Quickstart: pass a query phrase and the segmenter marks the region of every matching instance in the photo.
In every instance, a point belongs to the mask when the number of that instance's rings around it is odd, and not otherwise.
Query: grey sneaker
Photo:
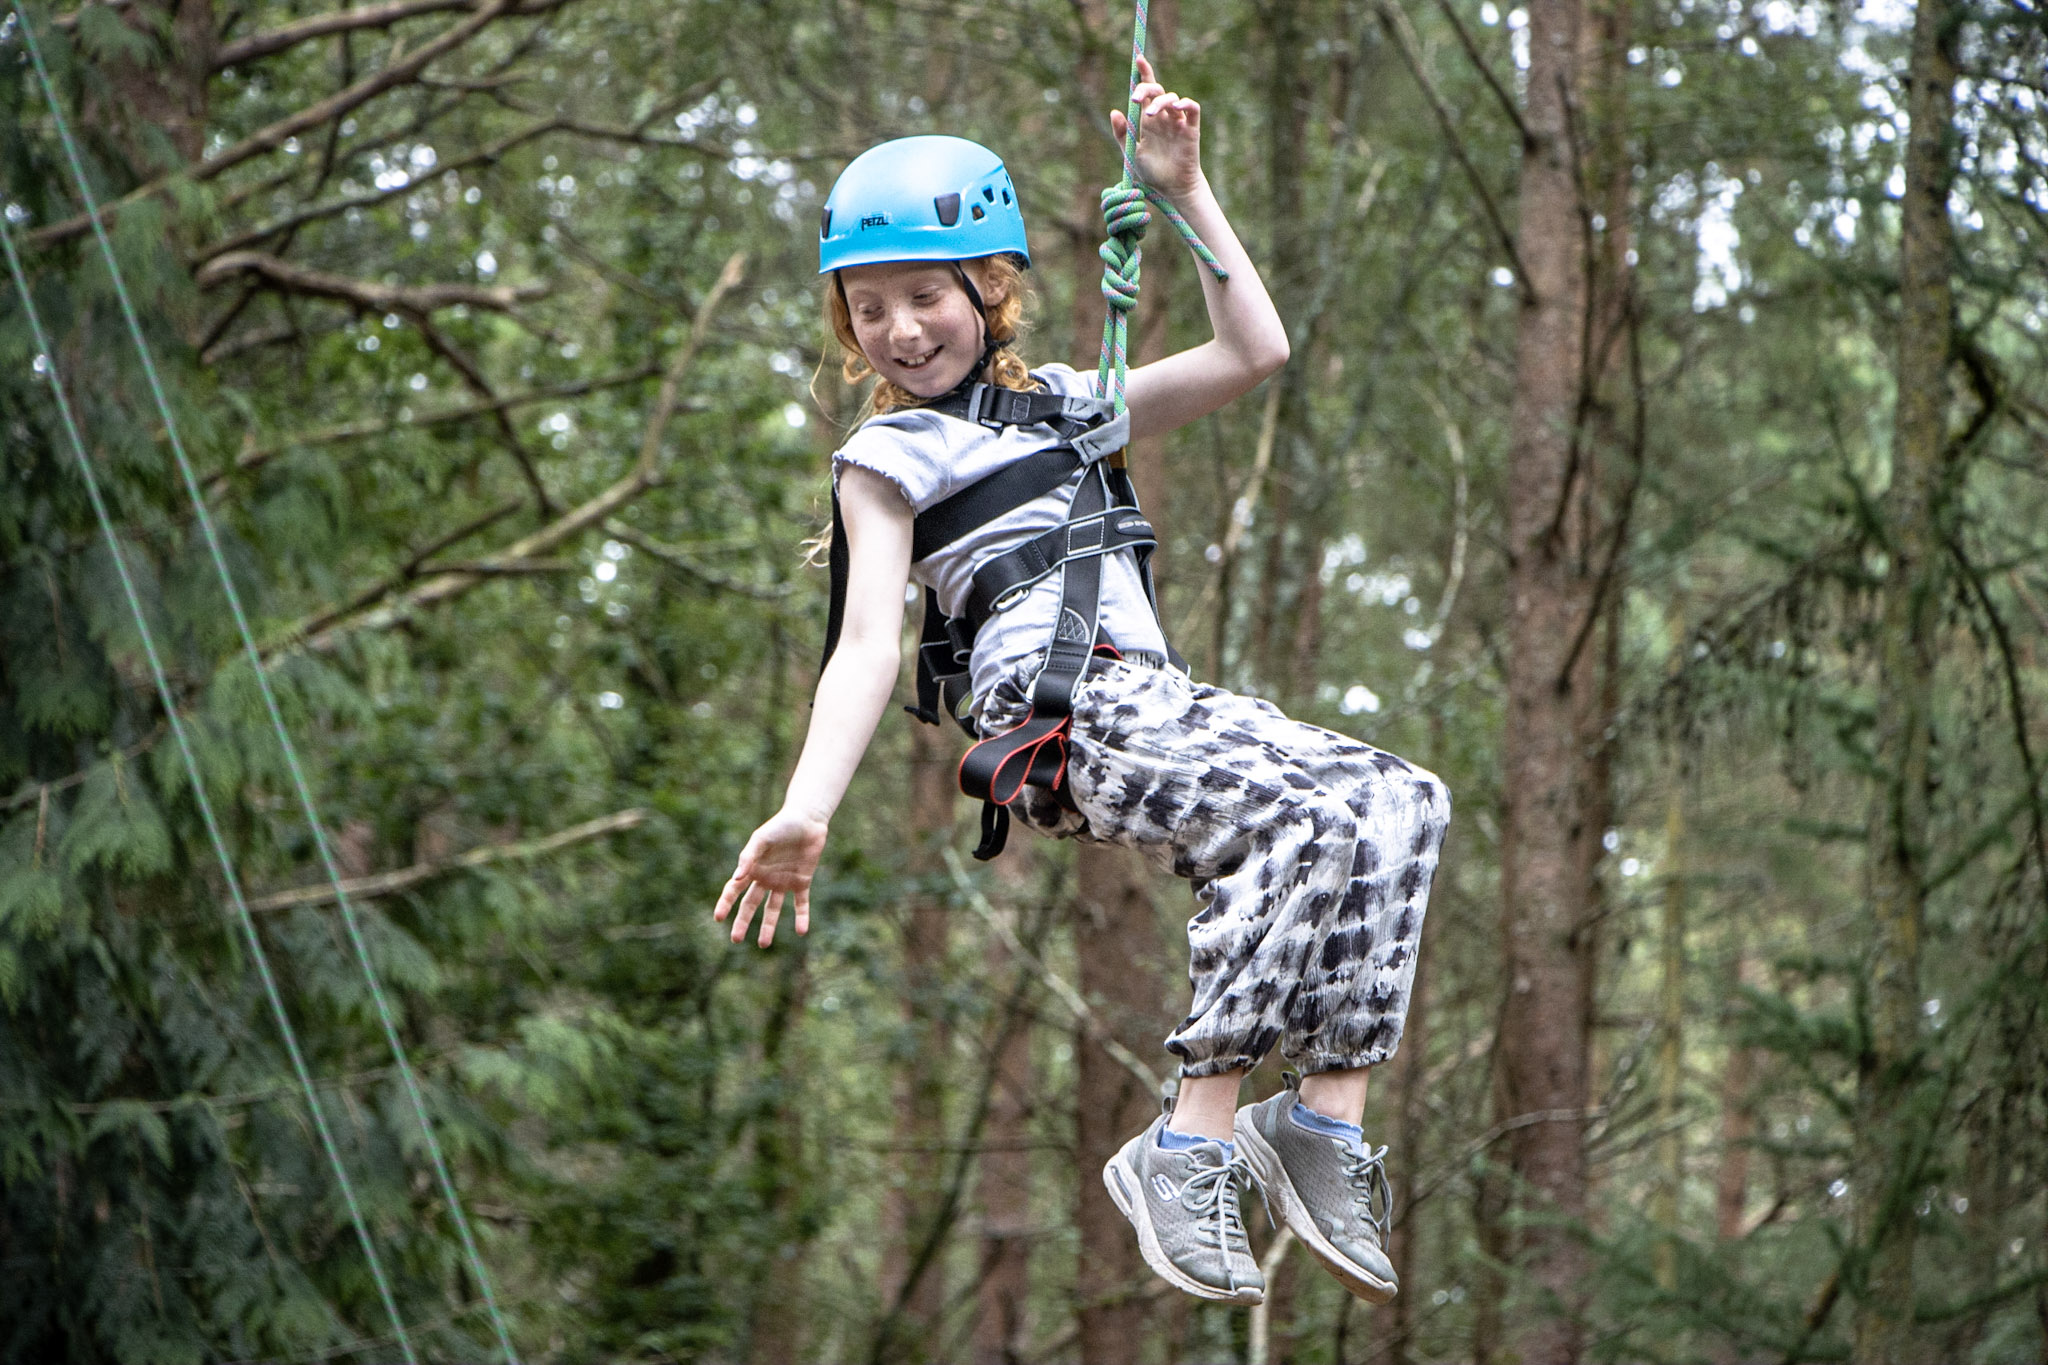
[[[1398,1278],[1382,1247],[1391,1211],[1391,1193],[1382,1167],[1387,1148],[1354,1147],[1343,1138],[1302,1127],[1290,1115],[1298,1099],[1299,1078],[1290,1076],[1288,1087],[1268,1100],[1239,1108],[1234,1121],[1236,1144],[1250,1167],[1266,1203],[1350,1293],[1370,1303],[1385,1303],[1397,1294]]]
[[[1160,1149],[1157,1137],[1166,1120],[1164,1114],[1120,1150],[1103,1168],[1103,1179],[1113,1201],[1135,1228],[1145,1261],[1158,1275],[1186,1293],[1206,1299],[1248,1305],[1263,1302],[1264,1280],[1250,1252],[1240,1212],[1240,1192],[1251,1180],[1241,1155],[1227,1155],[1224,1143],[1213,1141],[1183,1150]]]

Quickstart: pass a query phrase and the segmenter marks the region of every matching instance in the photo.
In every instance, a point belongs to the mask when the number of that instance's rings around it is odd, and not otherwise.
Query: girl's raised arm
[[[762,910],[758,944],[771,945],[785,898],[793,898],[796,933],[808,932],[810,887],[824,847],[827,829],[889,700],[900,669],[900,642],[912,539],[913,510],[898,489],[881,475],[851,464],[841,467],[839,493],[849,557],[845,618],[838,644],[820,678],[806,740],[780,810],[752,834],[713,912],[717,922],[733,915],[732,941],[742,942],[756,907]]]
[[[1198,271],[1214,335],[1210,341],[1130,371],[1126,390],[1134,439],[1165,433],[1207,414],[1249,391],[1286,362],[1290,348],[1286,330],[1250,259],[1227,220],[1204,175],[1200,160],[1200,106],[1159,85],[1148,62],[1140,60],[1142,81],[1135,93],[1141,105],[1137,162],[1146,183],[1169,199],[1214,253],[1230,277],[1222,281],[1206,270]],[[1112,112],[1112,126],[1121,140],[1127,123],[1123,113]]]

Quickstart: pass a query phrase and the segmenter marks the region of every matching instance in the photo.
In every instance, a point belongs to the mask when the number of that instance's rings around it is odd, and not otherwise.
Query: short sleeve
[[[914,509],[923,509],[938,499],[948,483],[944,441],[932,427],[939,419],[930,414],[906,412],[868,421],[855,431],[832,457],[835,483],[843,464],[852,464],[883,476],[895,485]]]
[[[1063,396],[1093,396],[1092,380],[1067,365],[1053,362],[1033,370],[1032,375],[1046,385],[1049,390]]]

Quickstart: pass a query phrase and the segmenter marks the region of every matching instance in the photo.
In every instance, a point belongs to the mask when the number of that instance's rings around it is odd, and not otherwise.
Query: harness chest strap
[[[1022,723],[1003,733],[980,740],[964,754],[957,777],[963,793],[984,801],[983,838],[973,855],[983,862],[1000,854],[1008,838],[1008,806],[1029,786],[1036,786],[1071,800],[1064,788],[1073,695],[1095,651],[1099,635],[1102,554],[1092,553],[1066,559],[1062,567],[1062,596],[1054,636],[1032,688],[1031,709]],[[1111,495],[1105,470],[1090,465],[1075,492],[1067,528],[1088,522],[1106,509]]]

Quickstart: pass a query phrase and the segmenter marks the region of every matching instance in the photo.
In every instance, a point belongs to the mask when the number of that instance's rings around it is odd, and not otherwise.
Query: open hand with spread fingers
[[[808,933],[810,890],[827,836],[826,821],[783,810],[759,827],[742,850],[736,869],[721,893],[712,917],[719,923],[732,916],[731,940],[736,943],[744,940],[756,908],[762,912],[757,943],[762,949],[771,946],[785,901],[793,901],[796,934]]]

